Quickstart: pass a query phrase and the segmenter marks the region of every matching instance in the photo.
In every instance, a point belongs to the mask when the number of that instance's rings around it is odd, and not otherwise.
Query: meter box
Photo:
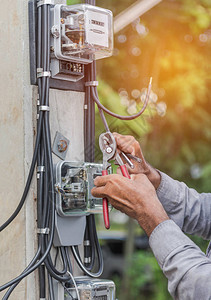
[[[56,4],[51,10],[51,29],[52,37],[51,44],[52,56],[60,60],[68,61],[86,64],[91,62],[95,59],[107,57],[112,55],[113,45],[113,20],[112,11],[87,4],[70,5]]]
[[[102,174],[103,165],[101,164],[78,162],[73,162],[61,161],[56,166],[56,186],[55,184],[56,192],[56,205],[58,214],[63,217],[82,215],[87,215],[91,213],[102,213],[103,210],[102,205],[102,199],[96,198],[91,194],[91,190],[94,186],[94,180],[97,176],[101,176]],[[111,206],[108,207],[111,209]],[[111,169],[109,172],[111,173]]]
[[[75,279],[78,289],[79,295],[81,300],[115,300],[115,286],[114,282],[110,280],[98,279],[93,279],[89,277],[83,276],[81,277],[76,277]],[[69,300],[78,299],[74,285],[66,283],[65,288],[59,283],[59,287],[57,287],[58,293],[58,298],[55,298],[60,300],[62,299],[67,300]],[[57,297],[57,292],[56,295]]]

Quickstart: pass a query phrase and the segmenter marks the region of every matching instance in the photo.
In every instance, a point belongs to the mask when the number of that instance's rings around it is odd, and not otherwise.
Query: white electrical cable
[[[74,284],[77,296],[78,300],[81,300],[80,297],[78,288],[75,280],[72,274],[68,271],[67,270],[67,274],[69,274]]]

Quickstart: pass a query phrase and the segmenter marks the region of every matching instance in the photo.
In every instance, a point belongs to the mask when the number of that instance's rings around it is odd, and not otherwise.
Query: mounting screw
[[[64,140],[60,140],[58,144],[57,143],[58,149],[58,151],[61,152],[65,152],[66,151],[68,146],[66,141]]]
[[[51,31],[52,35],[56,38],[58,38],[60,34],[59,35],[59,30],[58,26],[54,25],[51,29]]]

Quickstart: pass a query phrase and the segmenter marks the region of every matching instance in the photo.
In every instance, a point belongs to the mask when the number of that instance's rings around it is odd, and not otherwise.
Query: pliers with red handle
[[[103,154],[103,167],[102,176],[108,175],[108,168],[112,165],[108,162],[111,160],[116,160],[117,163],[120,167],[123,176],[129,178],[130,180],[130,176],[129,174],[126,166],[123,162],[118,152],[117,151],[116,141],[113,135],[110,131],[101,134],[99,138],[99,145],[101,150]],[[104,221],[106,229],[110,229],[109,213],[108,206],[108,202],[107,198],[103,198],[103,211]]]

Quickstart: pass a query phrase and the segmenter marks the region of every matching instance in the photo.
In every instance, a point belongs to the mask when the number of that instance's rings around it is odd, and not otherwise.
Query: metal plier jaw
[[[106,133],[102,133],[99,137],[99,145],[101,150],[103,154],[103,167],[102,176],[108,175],[108,168],[112,165],[108,162],[115,157],[116,151],[116,142],[114,137],[112,133],[110,132],[104,132]],[[103,203],[103,213],[105,228],[108,229],[110,228],[109,211],[108,206],[108,202],[107,198],[104,197],[103,200],[102,205]]]
[[[116,141],[112,133],[108,131],[109,132],[103,133],[101,134],[99,138],[99,145],[101,150],[103,154],[103,167],[102,176],[107,175],[108,175],[108,171],[107,170],[110,165],[109,161],[114,158],[119,165],[123,176],[129,178],[130,180],[130,176],[129,174],[126,166],[123,162],[118,152],[117,153],[117,148]],[[106,229],[110,229],[109,213],[108,206],[108,202],[107,198],[103,198],[103,211],[104,221]]]
[[[105,132],[107,133],[102,133],[99,137],[99,145],[101,150],[103,154],[103,169],[106,170],[112,165],[109,162],[110,160],[115,159],[117,144],[116,146],[116,141],[112,133],[110,132]]]

